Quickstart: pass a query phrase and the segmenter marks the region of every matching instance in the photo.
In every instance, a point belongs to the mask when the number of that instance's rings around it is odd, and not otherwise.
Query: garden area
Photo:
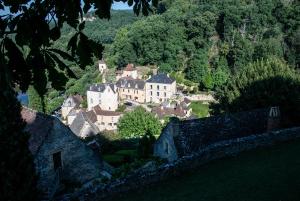
[[[273,147],[243,153],[236,157],[224,159],[213,162],[201,167],[196,171],[187,173],[186,175],[168,180],[152,186],[148,187],[143,190],[127,193],[116,199],[119,201],[151,201],[153,200],[166,201],[233,201],[237,200],[244,201],[293,201],[300,200],[300,160],[299,156],[300,152],[300,140],[284,144],[277,145]]]

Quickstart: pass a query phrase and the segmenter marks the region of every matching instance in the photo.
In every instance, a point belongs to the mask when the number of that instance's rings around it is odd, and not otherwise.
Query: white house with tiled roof
[[[122,115],[122,113],[113,111],[102,110],[100,106],[99,105],[94,107],[93,108],[91,111],[88,112],[92,112],[94,116],[95,114],[96,119],[95,120],[95,124],[98,128],[100,131],[109,130],[107,131],[112,131],[117,130],[117,125],[119,120]]]
[[[90,110],[95,106],[99,105],[103,110],[114,111],[118,108],[118,97],[117,88],[115,84],[109,83],[104,83],[100,84],[95,84],[91,85],[87,91],[87,100],[88,110]]]
[[[155,75],[154,75],[147,80],[146,83],[145,88],[146,98],[146,102],[161,103],[165,101],[170,99],[176,92],[176,82],[174,79],[170,78],[167,74],[160,73]]]

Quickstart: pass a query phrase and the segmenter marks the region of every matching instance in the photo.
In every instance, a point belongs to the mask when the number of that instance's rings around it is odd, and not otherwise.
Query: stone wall
[[[53,186],[56,182],[57,178],[56,173],[54,169],[53,156],[54,153],[61,152],[62,171],[59,179],[74,183],[83,184],[102,175],[100,173],[103,168],[102,160],[88,147],[78,138],[74,135],[70,129],[62,124],[58,119],[53,119],[53,127],[51,131],[48,135],[40,149],[35,157],[35,161],[37,172],[39,176],[39,180],[38,187],[44,192],[48,192],[52,190]]]
[[[270,108],[264,108],[250,111],[227,114],[191,120],[179,121],[175,119],[171,120],[163,131],[159,138],[154,145],[154,155],[171,161],[176,160],[176,155],[179,157],[189,155],[202,149],[208,145],[216,142],[262,133],[266,132],[268,129],[269,114]]]
[[[125,177],[111,182],[105,185],[101,184],[95,185],[89,185],[72,195],[66,197],[69,199],[75,198],[86,201],[102,200],[115,195],[119,195],[128,191],[140,188],[166,179],[172,176],[183,174],[187,171],[209,162],[213,160],[236,155],[244,151],[252,150],[261,147],[265,147],[273,145],[277,143],[288,141],[300,138],[300,127],[293,128],[265,133],[258,135],[253,135],[235,139],[222,141],[208,145],[208,146],[189,156],[185,156],[174,162],[162,165],[155,168],[142,169],[131,174]]]

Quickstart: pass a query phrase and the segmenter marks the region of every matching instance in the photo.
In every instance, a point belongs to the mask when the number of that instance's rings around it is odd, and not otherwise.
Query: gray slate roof
[[[116,84],[118,88],[127,88],[143,90],[145,85],[145,81],[140,79],[134,79],[130,77],[125,77],[127,78],[120,78],[117,82]]]
[[[88,122],[92,130],[94,135],[98,133],[99,133],[99,131],[97,127],[93,124],[93,120],[90,119],[89,116],[90,115],[83,111],[82,111],[77,114],[77,115],[70,126],[70,128],[74,134],[75,133],[77,136],[81,136],[81,132],[83,127],[86,121],[87,122]]]
[[[154,75],[145,82],[152,83],[156,83],[167,84],[171,84],[176,80],[174,80],[167,75],[163,73],[159,73],[159,74]]]
[[[110,83],[103,83],[99,84],[94,84],[90,85],[89,90],[90,91],[102,92],[108,87],[109,87],[114,91],[112,92],[116,93],[116,88],[114,84]]]

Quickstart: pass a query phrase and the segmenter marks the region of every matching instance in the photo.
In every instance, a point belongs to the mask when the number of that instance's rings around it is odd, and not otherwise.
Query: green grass
[[[201,167],[196,171],[187,173],[186,175],[168,180],[142,190],[124,194],[122,198],[115,199],[119,201],[300,201],[300,140],[295,142],[279,145],[266,149],[253,151],[241,154],[234,158],[229,158],[213,162]]]
[[[201,103],[203,102],[199,102],[195,101],[197,102],[192,102],[189,107],[190,108],[192,108],[192,113],[198,117],[200,118],[204,117],[208,117],[207,116],[209,113],[209,105],[205,104]]]
[[[103,154],[103,160],[110,164],[114,166],[119,166],[123,164],[124,163],[128,162],[128,160],[135,160],[133,159],[137,158],[137,152],[138,151],[134,150],[129,149],[127,150],[123,149],[125,150],[121,150],[114,152],[116,153],[110,154]]]

